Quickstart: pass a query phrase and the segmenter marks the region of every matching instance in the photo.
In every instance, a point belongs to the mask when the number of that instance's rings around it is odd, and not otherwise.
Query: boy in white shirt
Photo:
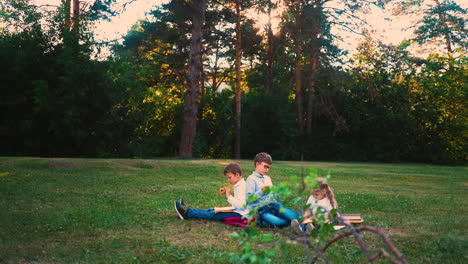
[[[215,212],[215,208],[207,209],[193,209],[186,206],[182,198],[174,202],[174,206],[180,219],[200,219],[221,221],[229,217],[247,217],[249,210],[245,208],[246,200],[246,183],[242,176],[242,171],[239,165],[234,163],[231,163],[226,166],[224,170],[224,174],[229,183],[234,186],[234,195],[231,195],[231,188],[227,187],[223,187],[222,189],[228,201],[234,209],[230,212]]]

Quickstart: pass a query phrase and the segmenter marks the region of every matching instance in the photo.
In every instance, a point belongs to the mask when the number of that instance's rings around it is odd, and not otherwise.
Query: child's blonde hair
[[[325,183],[325,179],[319,177],[317,180],[319,190],[325,190],[326,192],[326,196],[328,197],[333,208],[336,209],[338,208],[338,204],[335,198],[334,192],[333,191],[329,184]]]

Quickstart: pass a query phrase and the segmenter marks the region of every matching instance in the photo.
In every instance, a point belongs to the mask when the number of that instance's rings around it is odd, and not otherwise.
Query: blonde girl
[[[338,205],[333,191],[331,187],[327,184],[323,178],[317,178],[318,188],[314,189],[307,202],[308,207],[305,211],[303,217],[303,221],[301,225],[297,220],[291,220],[291,227],[299,233],[305,232],[308,234],[310,234],[313,228],[313,219],[318,217],[324,215],[326,219],[329,219],[329,214],[332,209],[337,209]],[[317,209],[321,208],[321,210]]]

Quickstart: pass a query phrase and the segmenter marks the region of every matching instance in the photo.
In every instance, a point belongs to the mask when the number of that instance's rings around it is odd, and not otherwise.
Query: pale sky
[[[137,0],[127,5],[124,11],[119,15],[112,17],[112,21],[103,21],[96,25],[96,31],[95,31],[97,39],[108,40],[121,39],[121,37],[127,33],[135,23],[139,20],[145,19],[146,13],[154,9],[153,7],[169,2],[169,0]],[[129,2],[131,0],[117,0],[116,6],[120,10],[123,3]]]
[[[154,7],[162,3],[166,3],[170,0],[136,0],[126,6],[126,9],[121,12],[119,16],[112,17],[112,22],[102,21],[96,25],[95,33],[98,40],[106,41],[115,40],[122,40],[122,38],[138,20],[145,19],[147,13]],[[389,7],[386,12],[374,6],[369,14],[365,16],[369,23],[371,28],[376,29],[376,36],[380,38],[384,43],[391,44],[399,44],[403,39],[411,37],[411,30],[404,31],[411,23],[410,18],[400,17],[392,17],[389,13]],[[341,33],[346,39],[337,43],[340,47],[353,53],[356,44],[359,40],[360,36],[345,33]],[[61,0],[32,0],[37,4],[44,4],[59,5]],[[132,1],[130,0],[118,0],[113,9],[122,10],[122,4]],[[464,8],[468,8],[468,1],[458,0],[456,2]],[[266,21],[266,15],[254,14],[255,18]],[[80,2],[87,2],[85,0]]]

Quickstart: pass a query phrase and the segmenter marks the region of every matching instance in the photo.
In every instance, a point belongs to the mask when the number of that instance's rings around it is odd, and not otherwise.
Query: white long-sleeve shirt
[[[323,199],[319,200],[318,200],[311,195],[308,200],[307,203],[310,207],[309,209],[311,210],[313,215],[316,216],[317,211],[318,207],[324,208],[326,213],[329,213],[333,208],[330,201],[328,197],[324,197]]]
[[[240,214],[243,216],[247,216],[249,211],[247,208],[243,208],[246,203],[246,197],[247,199],[246,192],[246,183],[244,179],[243,178],[237,182],[234,186],[234,197],[233,195],[229,195],[227,199],[227,200],[231,205],[231,206],[235,208],[235,212]]]

